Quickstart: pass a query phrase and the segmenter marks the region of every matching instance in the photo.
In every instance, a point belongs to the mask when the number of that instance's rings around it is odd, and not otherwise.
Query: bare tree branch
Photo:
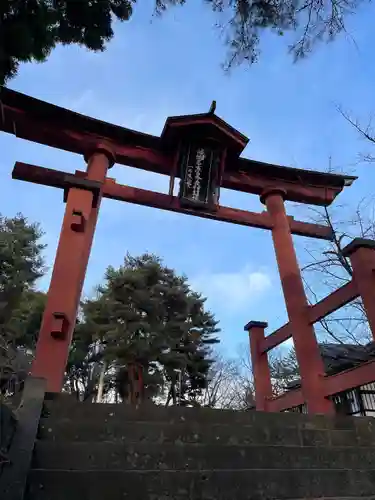
[[[333,234],[333,238],[328,247],[324,248],[320,245],[305,249],[305,257],[307,261],[302,267],[304,284],[309,298],[310,303],[315,303],[326,295],[332,292],[352,279],[353,273],[349,259],[344,256],[343,249],[349,240],[355,237],[374,237],[375,232],[374,205],[374,200],[361,200],[357,207],[353,216],[343,221],[338,221],[334,215],[334,211],[325,207],[321,210],[312,209],[313,220],[331,227]],[[324,318],[317,323],[323,338],[331,338],[337,343],[350,343],[361,344],[368,341],[370,337],[368,324],[363,305],[360,299],[356,300]],[[345,211],[343,207],[339,207],[340,219]]]

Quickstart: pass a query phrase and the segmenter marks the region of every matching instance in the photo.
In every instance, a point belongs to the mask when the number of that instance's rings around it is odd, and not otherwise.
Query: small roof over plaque
[[[216,102],[213,100],[209,112],[201,114],[197,114],[168,117],[165,123],[161,136],[161,140],[163,145],[166,149],[175,148],[181,140],[189,141],[190,140],[214,140],[226,147],[234,154],[239,156],[247,145],[249,139],[216,115],[215,116]]]

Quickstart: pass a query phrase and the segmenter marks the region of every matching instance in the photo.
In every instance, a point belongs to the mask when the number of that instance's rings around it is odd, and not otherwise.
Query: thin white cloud
[[[192,280],[192,287],[208,298],[208,302],[214,310],[238,311],[242,309],[247,305],[253,304],[264,296],[265,292],[270,289],[272,284],[270,274],[262,270],[253,270],[248,266],[243,269],[233,272],[212,273],[199,276]]]
[[[62,97],[58,103],[61,106],[97,119],[146,133],[156,135],[160,135],[167,117],[173,113],[173,105],[168,101],[155,103],[155,107],[146,110],[142,104],[131,106],[121,105],[121,103],[114,105],[113,99],[109,97],[104,101],[102,97],[94,89],[90,88],[78,93]]]
[[[79,113],[85,113],[88,108],[93,108],[95,101],[95,94],[93,89],[89,88],[75,95],[74,97],[70,98],[63,97],[61,104],[61,106],[65,107]]]

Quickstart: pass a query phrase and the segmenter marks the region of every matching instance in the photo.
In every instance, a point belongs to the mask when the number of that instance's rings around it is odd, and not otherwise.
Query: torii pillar
[[[113,151],[108,144],[98,142],[90,145],[85,156],[88,165],[85,177],[67,176],[65,195],[66,207],[47,300],[37,344],[35,358],[32,368],[31,374],[36,377],[46,378],[47,383],[46,391],[54,393],[61,392],[63,386],[64,376],[74,329],[84,280],[95,230],[102,193],[102,189],[108,170],[114,163],[115,159]]]
[[[269,325],[265,322],[251,321],[243,328],[249,335],[251,360],[254,378],[255,398],[256,411],[267,411],[267,401],[271,398],[273,394],[270,369],[267,352],[264,352],[262,348],[265,336],[265,329]]]
[[[349,256],[353,270],[353,279],[360,295],[374,342],[375,340],[375,241],[363,238],[356,238],[343,249],[344,258]]]
[[[324,396],[325,392],[324,385],[325,369],[316,338],[314,328],[309,319],[309,306],[305,292],[290,229],[289,223],[284,204],[285,191],[277,188],[271,188],[264,191],[261,196],[261,200],[266,206],[272,221],[272,235],[278,267],[290,325],[302,382],[302,392],[308,407],[308,413],[317,413],[334,414],[334,404]]]

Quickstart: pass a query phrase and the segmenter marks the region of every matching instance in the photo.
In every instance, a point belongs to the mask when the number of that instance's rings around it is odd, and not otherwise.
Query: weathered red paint
[[[272,230],[272,220],[266,212],[258,213],[222,206],[218,206],[216,210],[212,212],[196,209],[192,210],[181,206],[178,197],[165,194],[119,184],[115,180],[107,178],[104,183],[102,193],[103,197],[151,207],[219,221],[223,221],[246,226]],[[75,177],[68,173],[23,163],[16,162],[12,175],[14,179],[22,180],[55,187],[65,188],[67,176],[71,179]],[[292,217],[288,217],[291,232],[296,235],[328,240],[332,239],[332,229],[328,226],[298,221]],[[78,170],[75,175],[78,180],[86,175]]]
[[[342,372],[338,374],[327,377],[325,383],[325,392],[327,395],[331,395],[340,393],[350,389],[374,382],[375,378],[375,361],[370,361]]]
[[[269,400],[267,406],[267,410],[270,412],[279,412],[293,408],[297,407],[305,403],[305,398],[303,394],[301,389],[296,389],[291,391],[286,392]]]
[[[313,324],[340,308],[344,306],[359,296],[359,293],[354,282],[350,280],[350,282],[342,286],[315,304],[309,306],[309,320],[311,324]],[[289,322],[284,325],[266,337],[262,345],[262,350],[266,352],[277,346],[292,337],[292,329]]]
[[[235,154],[228,155],[222,179],[221,187],[260,195],[268,186],[284,188],[287,199],[297,202],[321,205],[329,205],[342,190],[346,183],[354,181],[355,177],[331,174],[279,166],[238,157],[248,139],[214,114],[205,114],[168,118],[162,136],[158,137],[146,134],[87,117],[71,111],[39,100],[9,89],[2,89],[2,112],[0,118],[0,129],[24,139],[83,155],[87,152],[87,145],[98,140],[110,142],[118,163],[170,176],[174,166],[174,151],[168,148],[168,135],[172,126],[176,128],[175,135],[179,134],[185,127],[206,125],[219,131],[224,140],[231,140]]]
[[[289,322],[284,325],[269,335],[265,338],[262,344],[262,351],[267,352],[292,337],[292,330]]]
[[[256,410],[261,411],[268,411],[268,401],[272,396],[272,388],[270,371],[267,353],[263,352],[261,347],[264,340],[264,333],[265,329],[268,325],[264,322],[252,321],[245,326],[245,330],[248,331],[250,343],[250,348],[255,388],[255,396]]]
[[[375,339],[375,241],[357,238],[344,248],[343,257],[349,257],[353,268],[353,277],[351,281],[336,290],[316,304],[309,307],[308,317],[311,324],[315,323],[360,296],[362,300],[371,331]],[[370,361],[338,374],[324,377],[320,392],[326,399],[334,395],[375,381],[375,361]],[[303,388],[305,384],[306,376],[302,374],[302,367],[300,366],[302,378],[302,389],[287,392],[275,398],[269,399],[267,403],[267,411],[280,411],[301,405],[307,400]],[[262,344],[263,353],[292,336],[294,330],[289,322],[264,340]],[[299,352],[295,341],[297,357]]]
[[[344,255],[350,258],[353,270],[353,279],[356,285],[356,287],[362,299],[362,301],[373,337],[375,341],[375,241],[366,239],[356,238],[344,250]]]
[[[273,221],[272,235],[280,277],[291,329],[302,381],[302,391],[310,413],[333,413],[333,403],[324,397],[323,382],[325,373],[322,359],[320,355],[319,348],[315,335],[314,329],[309,320],[309,305],[306,297],[289,226],[284,204],[284,191],[271,189],[263,193],[262,198]]]
[[[323,386],[324,388],[324,395],[327,397],[344,392],[353,388],[362,386],[374,382],[375,376],[375,360],[373,360],[344,371],[335,375],[327,376],[325,377]],[[305,401],[304,396],[301,389],[291,390],[278,396],[268,400],[267,405],[267,411],[274,412],[278,412],[302,405]]]
[[[61,392],[68,355],[76,320],[77,312],[94,233],[100,201],[95,202],[97,207],[93,207],[94,194],[90,191],[74,187],[69,189],[63,223],[45,309],[37,344],[35,358],[32,368],[32,376],[41,377],[47,380],[47,392]],[[100,148],[90,155],[87,171],[87,178],[103,183],[111,161],[106,152]],[[77,230],[77,212],[83,226],[82,230]]]
[[[315,323],[349,303],[359,296],[359,292],[355,282],[352,280],[339,288],[315,304],[309,307],[309,313],[310,323]]]

